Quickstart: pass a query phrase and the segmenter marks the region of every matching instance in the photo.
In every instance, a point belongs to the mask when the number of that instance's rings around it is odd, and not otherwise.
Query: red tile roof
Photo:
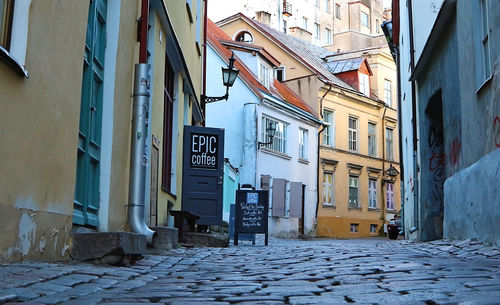
[[[270,89],[268,89],[259,82],[257,78],[245,64],[235,55],[234,55],[236,59],[234,64],[237,69],[239,69],[239,76],[261,100],[263,97],[261,91],[269,95],[282,99],[286,102],[307,112],[317,118],[318,116],[314,110],[289,88],[286,85],[275,80]],[[228,63],[232,52],[229,48],[225,47],[221,42],[231,40],[228,35],[221,30],[218,26],[209,19],[208,18],[207,29],[207,43],[222,57],[224,61]]]

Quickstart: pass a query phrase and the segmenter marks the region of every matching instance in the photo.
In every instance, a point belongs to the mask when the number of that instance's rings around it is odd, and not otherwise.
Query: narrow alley
[[[121,304],[140,303],[173,304],[338,304],[342,303],[373,304],[452,304],[463,302],[470,304],[497,304],[500,297],[500,251],[475,241],[449,242],[441,240],[429,243],[414,242],[402,240],[392,241],[383,238],[342,240],[327,239],[297,240],[271,238],[268,247],[262,246],[262,241],[257,240],[257,245],[244,244],[227,248],[181,248],[170,251],[164,256],[149,255],[129,267],[96,266],[89,264],[70,264],[40,263],[1,265],[0,303],[14,304],[21,301],[29,301],[33,304]]]

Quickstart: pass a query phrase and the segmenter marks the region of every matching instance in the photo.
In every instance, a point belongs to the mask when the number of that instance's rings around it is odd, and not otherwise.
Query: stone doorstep
[[[136,255],[140,256],[146,252],[147,245],[146,240],[146,236],[141,234],[129,232],[87,232],[83,233],[72,233],[73,245],[71,253],[72,259],[81,260],[99,259],[111,255],[125,256],[130,255]]]
[[[184,232],[184,238],[186,239],[186,243],[192,244],[196,247],[229,247],[229,234],[214,233],[216,232],[208,233],[204,233]]]
[[[176,248],[178,241],[178,229],[176,228],[166,227],[161,226],[157,227],[151,227],[152,230],[156,231],[157,235],[154,241],[153,248],[160,250],[170,250]]]

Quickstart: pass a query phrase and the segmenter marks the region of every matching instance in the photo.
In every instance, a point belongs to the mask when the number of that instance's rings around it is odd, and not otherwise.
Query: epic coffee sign
[[[211,134],[197,133],[193,132],[191,135],[191,144],[190,163],[192,168],[217,169],[217,165],[218,163],[217,158],[218,136],[217,134]]]

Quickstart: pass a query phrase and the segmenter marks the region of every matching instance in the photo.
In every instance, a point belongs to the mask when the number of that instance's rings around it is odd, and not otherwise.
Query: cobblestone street
[[[319,239],[311,240],[288,240],[271,238],[268,247],[245,244],[226,248],[202,248],[173,250],[162,256],[148,255],[144,259],[129,267],[98,266],[80,263],[54,264],[44,263],[0,264],[0,303],[29,302],[33,304],[114,304],[137,303],[183,304],[329,304],[346,303],[369,304],[451,304],[463,302],[467,304],[500,304],[500,251],[471,240],[459,242],[438,241],[430,243],[420,243],[401,240],[393,241],[382,238],[350,240]]]

